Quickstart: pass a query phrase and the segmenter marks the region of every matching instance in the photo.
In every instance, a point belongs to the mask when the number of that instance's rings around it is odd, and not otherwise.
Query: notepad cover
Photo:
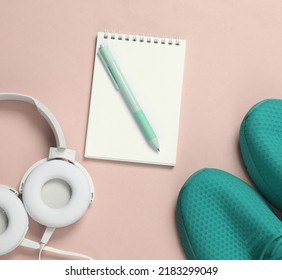
[[[186,40],[171,40],[123,34],[110,34],[99,32],[97,37],[91,94],[85,151],[85,157],[89,158],[155,164],[175,166],[176,162],[179,122],[184,64],[186,44]],[[97,54],[100,44],[108,45],[129,85],[155,132],[160,145],[160,152],[154,151],[148,144],[121,95],[115,88]]]

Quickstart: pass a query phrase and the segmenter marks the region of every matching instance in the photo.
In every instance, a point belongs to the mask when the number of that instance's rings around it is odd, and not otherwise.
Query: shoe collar
[[[282,260],[282,230],[278,233],[280,234],[275,235],[267,242],[262,251],[259,258],[261,260]]]

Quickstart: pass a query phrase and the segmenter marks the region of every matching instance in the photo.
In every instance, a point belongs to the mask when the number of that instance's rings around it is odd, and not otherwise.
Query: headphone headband
[[[40,114],[41,114],[50,126],[54,134],[56,140],[56,144],[58,148],[66,148],[66,143],[64,135],[61,127],[55,117],[47,107],[41,103],[36,99],[30,96],[17,93],[0,93],[0,101],[20,101],[29,103],[35,105]]]

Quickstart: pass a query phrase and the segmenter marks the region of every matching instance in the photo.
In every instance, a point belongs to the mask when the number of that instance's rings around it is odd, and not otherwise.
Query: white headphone
[[[32,97],[26,95],[15,93],[0,93],[0,101],[5,100],[11,100],[27,102],[35,105],[39,112],[45,119],[51,127],[56,139],[56,143],[57,147],[51,147],[49,153],[48,157],[37,162],[30,167],[24,175],[20,185],[19,191],[22,195],[22,202],[18,196],[18,192],[12,188],[4,185],[0,185],[0,210],[7,220],[7,225],[4,231],[0,235],[0,255],[7,254],[19,246],[19,245],[39,250],[39,259],[43,250],[48,250],[58,253],[72,255],[85,258],[91,258],[87,256],[75,253],[63,251],[46,246],[47,243],[56,228],[64,227],[72,224],[79,220],[85,213],[89,205],[94,201],[94,188],[92,180],[85,168],[75,160],[75,151],[67,148],[63,132],[58,122],[52,113],[41,103]],[[71,192],[70,198],[66,205],[60,208],[54,208],[44,202],[42,196],[42,190],[45,185],[52,180],[56,182],[62,182],[70,188]],[[28,228],[28,214],[37,222],[47,227],[40,243],[29,240],[25,238]]]

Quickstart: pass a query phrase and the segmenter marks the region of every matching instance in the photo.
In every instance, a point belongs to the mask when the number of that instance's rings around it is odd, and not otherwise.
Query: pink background
[[[69,147],[77,150],[77,160],[85,166],[93,178],[96,192],[95,201],[82,220],[71,226],[56,231],[50,242],[50,246],[86,254],[98,259],[183,259],[184,255],[178,240],[174,217],[176,201],[179,191],[186,179],[194,172],[203,167],[216,167],[232,173],[249,182],[241,161],[238,145],[238,134],[241,121],[248,109],[259,100],[271,97],[282,98],[282,35],[282,1],[252,1],[154,0],[131,1],[127,0],[59,0],[40,1],[34,0],[0,0],[0,92],[19,92],[31,95],[38,99],[52,111],[62,126]],[[105,30],[185,38],[187,42],[177,161],[175,168],[84,159],[84,151],[96,32]],[[1,183],[17,188],[24,172],[36,161],[47,156],[48,148],[55,143],[51,130],[31,105],[13,102],[0,102],[0,109],[0,173]],[[31,250],[19,248],[0,259],[34,259],[38,254]],[[44,230],[42,226],[30,220],[29,238],[38,241]],[[60,256],[44,253],[44,259],[60,258]]]

